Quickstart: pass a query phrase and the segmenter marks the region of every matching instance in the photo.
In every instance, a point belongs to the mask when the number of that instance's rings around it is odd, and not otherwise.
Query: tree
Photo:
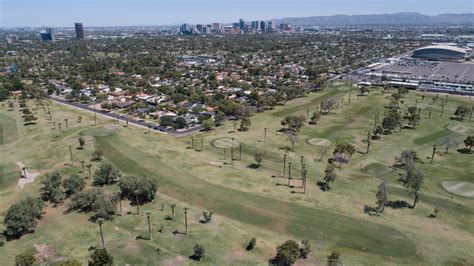
[[[182,129],[187,127],[187,123],[185,119],[182,117],[177,117],[174,122],[174,128],[177,129]]]
[[[300,255],[300,251],[298,243],[293,240],[289,240],[277,247],[277,253],[275,257],[271,260],[271,263],[281,266],[291,265],[294,264],[299,257]]]
[[[323,179],[325,183],[324,182],[323,189],[325,190],[329,190],[330,188],[329,183],[333,183],[337,178],[337,175],[334,164],[329,164],[326,166],[324,179]]]
[[[351,144],[345,143],[347,144],[337,144],[333,152],[333,161],[339,162],[339,166],[341,166],[343,162],[344,163],[348,163],[351,157],[355,152],[356,151],[355,147]]]
[[[215,124],[213,120],[212,119],[208,119],[203,121],[202,120],[202,125],[204,129],[204,130],[208,131],[213,129],[215,126]]]
[[[62,201],[64,197],[64,194],[61,189],[61,176],[58,171],[53,173],[48,175],[47,175],[45,179],[41,183],[42,187],[40,189],[41,194],[41,198],[45,201],[49,201],[56,204]]]
[[[92,155],[92,157],[91,161],[101,161],[104,154],[105,153],[101,150],[95,150]]]
[[[400,126],[401,122],[401,117],[397,110],[395,109],[393,109],[389,111],[389,112],[384,118],[382,121],[382,125],[385,131],[387,131],[389,134],[393,130]]]
[[[263,152],[259,150],[257,150],[254,156],[254,158],[257,163],[258,167],[260,167],[263,160],[264,156]]]
[[[138,202],[135,202],[135,204],[141,204],[153,201],[155,197],[157,189],[157,180],[153,178],[141,177],[129,176],[125,176],[127,177],[122,178],[119,182],[120,193],[122,198],[127,198],[132,201],[136,201],[138,198]]]
[[[302,240],[300,246],[300,258],[306,259],[309,254],[311,251],[311,246],[309,241],[307,240]]]
[[[340,254],[337,252],[333,252],[327,257],[328,261],[328,266],[336,266],[343,265],[341,260],[340,258]]]
[[[469,107],[465,106],[458,106],[455,111],[455,115],[458,119],[462,121],[466,116],[470,114],[471,110]]]
[[[110,164],[102,164],[98,170],[94,173],[94,184],[97,185],[101,186],[114,183],[121,175],[121,173]]]
[[[215,119],[215,122],[216,126],[219,126],[223,124],[225,119],[225,114],[223,112],[219,111],[217,111],[217,112],[214,119]]]
[[[249,117],[248,116],[244,116],[241,118],[240,129],[238,130],[243,131],[247,131],[251,125],[251,121]]]
[[[70,205],[68,209],[75,210],[79,210],[85,212],[95,211],[94,219],[102,218],[109,220],[115,212],[116,208],[116,197],[105,193],[101,189],[95,188],[88,190],[80,191],[72,196]]]
[[[88,263],[89,266],[112,266],[113,264],[113,258],[111,254],[106,251],[108,250],[104,249],[96,249],[92,254]]]
[[[384,133],[384,129],[382,125],[378,125],[378,127],[377,125],[373,133],[375,137],[375,138],[379,139],[382,134]]]
[[[20,236],[27,232],[36,225],[35,220],[41,217],[42,209],[44,207],[44,203],[40,199],[36,199],[31,197],[28,197],[10,206],[5,215],[4,222],[6,229],[4,233],[7,238],[15,238]]]
[[[205,256],[205,252],[206,252],[203,246],[199,245],[200,244],[195,244],[193,248],[194,254],[192,256],[193,259],[199,261]]]
[[[332,110],[336,109],[338,104],[337,103],[335,100],[330,99],[328,100],[323,101],[320,103],[320,107],[323,114],[329,114]]]
[[[67,196],[68,195],[72,195],[84,189],[85,185],[85,179],[76,174],[71,174],[70,176],[63,181],[63,186],[66,191]]]
[[[286,129],[289,130],[290,130],[298,132],[303,127],[306,120],[306,118],[302,115],[298,116],[292,115],[288,115],[290,116],[286,116],[281,122],[281,125],[288,128]]]
[[[79,146],[80,149],[83,149],[85,145],[85,140],[82,136],[78,138]]]
[[[204,223],[208,223],[212,220],[213,212],[211,211],[203,211],[203,216],[204,220],[203,221]]]
[[[29,252],[25,252],[15,256],[15,265],[18,266],[29,266],[34,264],[35,263],[35,259],[33,253]]]
[[[458,146],[459,145],[459,141],[458,141],[454,139],[445,138],[443,141],[442,145],[446,146],[445,147],[445,153],[448,154],[450,148],[453,148]]]
[[[416,128],[417,123],[418,123],[421,118],[421,117],[418,113],[418,109],[414,106],[410,106],[407,113],[406,118],[409,122],[409,123],[412,128]]]
[[[419,191],[420,193],[422,182],[423,184],[424,175],[421,171],[413,167],[412,167],[407,170],[406,180],[405,178],[404,185],[405,187],[410,190],[410,194],[415,196],[414,197],[414,201],[412,207],[412,208],[416,208],[416,204],[419,200]]]
[[[252,238],[249,242],[246,248],[247,251],[253,250],[255,248],[256,244],[256,238]]]
[[[287,138],[290,142],[292,146],[293,148],[296,142],[297,143],[299,140],[299,135],[297,131],[289,130],[286,131]]]
[[[386,202],[387,204],[388,198],[388,185],[386,181],[383,181],[379,186],[376,195],[377,202],[378,206],[377,211],[379,212],[383,212]]]
[[[464,141],[465,146],[468,147],[469,147],[469,150],[471,153],[472,149],[473,145],[474,147],[474,136],[468,136]]]
[[[319,121],[321,117],[321,112],[313,112],[312,117],[310,119],[310,124],[312,125],[316,125]]]
[[[400,156],[395,158],[397,164],[398,164],[405,167],[410,167],[414,165],[419,159],[416,152],[410,149],[403,150]]]

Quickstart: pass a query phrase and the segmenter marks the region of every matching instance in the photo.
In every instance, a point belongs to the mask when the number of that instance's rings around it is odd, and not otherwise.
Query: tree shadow
[[[256,164],[257,163],[253,163],[249,165],[246,167],[252,169],[256,169],[260,168],[260,165]]]
[[[327,186],[326,182],[322,181],[318,181],[316,184],[320,189],[322,191],[328,191],[332,189],[328,186]]]
[[[404,200],[397,200],[395,201],[389,201],[384,205],[386,206],[395,209],[411,208],[411,205],[409,203]]]
[[[459,149],[456,151],[462,154],[472,154],[472,151],[467,148],[462,148],[460,149]]]

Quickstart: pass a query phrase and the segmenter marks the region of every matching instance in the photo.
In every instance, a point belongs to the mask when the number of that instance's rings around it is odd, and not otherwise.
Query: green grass
[[[335,86],[321,93],[315,93],[251,117],[252,125],[249,131],[232,133],[232,123],[228,122],[210,132],[195,134],[196,146],[200,148],[200,139],[204,139],[204,150],[199,152],[189,149],[191,136],[177,138],[155,133],[145,134],[146,129],[134,127],[107,130],[104,126],[115,122],[100,117],[94,127],[91,114],[53,104],[54,121],[70,120],[70,129],[61,134],[51,128],[51,123],[40,116],[37,125],[17,128],[18,140],[0,146],[1,165],[12,166],[14,161],[22,161],[32,170],[44,174],[58,169],[64,177],[80,171],[79,165],[69,166],[68,145],[77,146],[77,138],[82,134],[86,140],[85,150],[73,150],[75,161],[90,160],[92,152],[97,148],[105,150],[104,162],[110,162],[127,175],[145,175],[158,179],[158,196],[152,203],[142,206],[140,215],[118,216],[103,225],[107,249],[114,255],[117,264],[152,265],[156,262],[154,251],[158,246],[163,252],[163,264],[197,264],[188,259],[194,244],[200,243],[208,250],[202,265],[266,265],[277,245],[288,239],[310,239],[313,251],[304,265],[324,264],[328,254],[334,250],[341,251],[343,262],[348,265],[412,264],[421,265],[441,265],[473,260],[474,238],[474,199],[452,195],[441,186],[442,181],[458,181],[471,182],[474,175],[473,155],[458,153],[455,147],[446,155],[440,141],[445,137],[462,142],[472,131],[474,122],[464,121],[447,131],[443,125],[455,123],[448,118],[459,104],[472,104],[468,98],[452,96],[444,111],[446,115],[440,118],[441,107],[437,104],[419,103],[422,119],[415,130],[405,129],[372,141],[370,153],[365,155],[367,131],[373,127],[373,118],[379,111],[382,117],[390,94],[375,92],[360,98],[354,96],[347,105],[347,88]],[[6,265],[13,264],[14,255],[42,243],[53,243],[58,254],[87,263],[89,246],[100,244],[97,225],[89,221],[90,213],[64,213],[69,203],[67,199],[64,204],[56,207],[48,206],[34,233],[6,243],[0,250],[0,256]],[[382,180],[389,182],[389,200],[404,200],[411,203],[413,199],[399,180],[404,171],[391,168],[395,157],[408,148],[415,150],[423,162],[416,166],[426,174],[420,200],[415,209],[386,209],[381,216],[371,217],[363,213],[364,205],[374,206],[376,189]],[[307,125],[300,131],[300,140],[291,151],[286,149],[290,144],[281,130],[280,119],[288,114],[306,115],[306,110],[314,111],[321,101],[330,98],[340,102],[341,97],[345,98],[346,105],[323,117],[317,125]],[[348,164],[337,170],[338,178],[327,192],[322,191],[314,184],[323,178],[327,161],[336,143],[351,142],[358,151]],[[0,188],[0,210],[6,210],[9,205],[25,196],[37,196],[41,178],[22,189],[12,185]],[[284,152],[291,163],[293,176],[300,177],[300,160],[303,155],[308,173],[308,190],[302,195],[299,180],[291,180],[295,187],[287,188],[286,179],[278,178],[283,172],[282,162]],[[242,159],[231,164],[229,151],[224,161],[223,150],[213,146],[213,141],[222,139],[227,146],[233,136],[242,145]],[[190,236],[172,235],[173,230],[183,230],[183,207],[189,207]],[[136,240],[137,236],[145,236],[147,228],[145,212],[150,210],[154,241]],[[159,211],[164,202],[178,204],[176,221],[167,220],[170,210]],[[318,137],[331,140],[331,146],[322,148],[308,144],[305,140]],[[256,149],[264,153],[262,168],[254,169],[247,167],[253,163]],[[199,224],[203,210],[211,210],[216,214],[210,224]],[[22,122],[21,112],[0,110],[0,114],[16,121]],[[245,252],[245,246],[252,237],[257,237],[257,249],[251,252]],[[421,97],[412,92],[406,96],[404,109]],[[433,164],[429,163],[433,144],[440,145]],[[438,205],[442,210],[436,219],[427,218]],[[124,209],[133,213],[136,208],[123,200]],[[118,192],[118,186],[103,187],[108,192]],[[74,122],[79,114],[85,119],[81,124]],[[426,118],[428,108],[433,112],[431,119]],[[263,142],[264,128],[267,128],[267,140]],[[165,228],[163,233],[156,232],[161,224]],[[93,162],[93,172],[100,164]]]
[[[11,143],[17,140],[18,139],[18,135],[16,123],[15,119],[14,119],[9,116],[4,114],[0,114],[0,145]]]
[[[222,215],[232,219],[273,230],[280,230],[285,233],[288,231],[298,237],[306,237],[316,241],[324,239],[344,247],[353,248],[355,244],[366,252],[381,255],[396,257],[406,257],[416,254],[416,247],[407,237],[393,228],[367,223],[362,223],[349,217],[328,212],[315,208],[309,208],[264,197],[212,184],[199,179],[198,177],[181,174],[179,170],[170,166],[157,163],[153,157],[129,146],[122,140],[115,136],[97,138],[98,148],[104,150],[108,160],[125,172],[131,174],[144,174],[150,176],[159,176],[159,184],[167,194],[182,201],[191,202],[205,209],[210,209]],[[318,225],[318,230],[312,230],[314,225]],[[279,223],[285,223],[286,227],[281,227]],[[342,239],[341,235],[348,235]],[[384,246],[379,245],[383,242]]]
[[[418,138],[414,140],[414,143],[418,145],[421,145],[433,142],[433,141],[438,140],[447,136],[452,135],[453,132],[448,129],[447,128],[448,125],[445,125],[443,130],[437,131],[423,137]]]
[[[8,163],[10,164],[0,164],[0,190],[6,189],[7,188],[16,183],[20,175],[20,170],[17,166],[12,163]]]

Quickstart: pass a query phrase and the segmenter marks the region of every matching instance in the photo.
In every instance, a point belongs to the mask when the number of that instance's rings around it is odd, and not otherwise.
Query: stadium
[[[429,46],[418,49],[414,51],[412,57],[417,58],[431,60],[464,60],[467,56],[467,51],[463,49],[453,46],[442,45],[438,46]]]

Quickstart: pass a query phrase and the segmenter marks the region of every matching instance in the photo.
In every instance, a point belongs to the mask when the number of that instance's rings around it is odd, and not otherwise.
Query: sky
[[[443,13],[474,13],[474,0],[0,0],[0,27],[14,27],[31,26],[36,27],[49,26],[54,27],[73,26],[74,22],[81,22],[86,26],[126,26],[149,25],[172,25],[186,22],[191,24],[219,22],[227,23],[236,21],[240,18],[247,20],[265,20],[288,17],[318,16],[342,14],[350,15],[359,14],[372,14],[406,12],[418,12],[429,15],[435,15]]]

